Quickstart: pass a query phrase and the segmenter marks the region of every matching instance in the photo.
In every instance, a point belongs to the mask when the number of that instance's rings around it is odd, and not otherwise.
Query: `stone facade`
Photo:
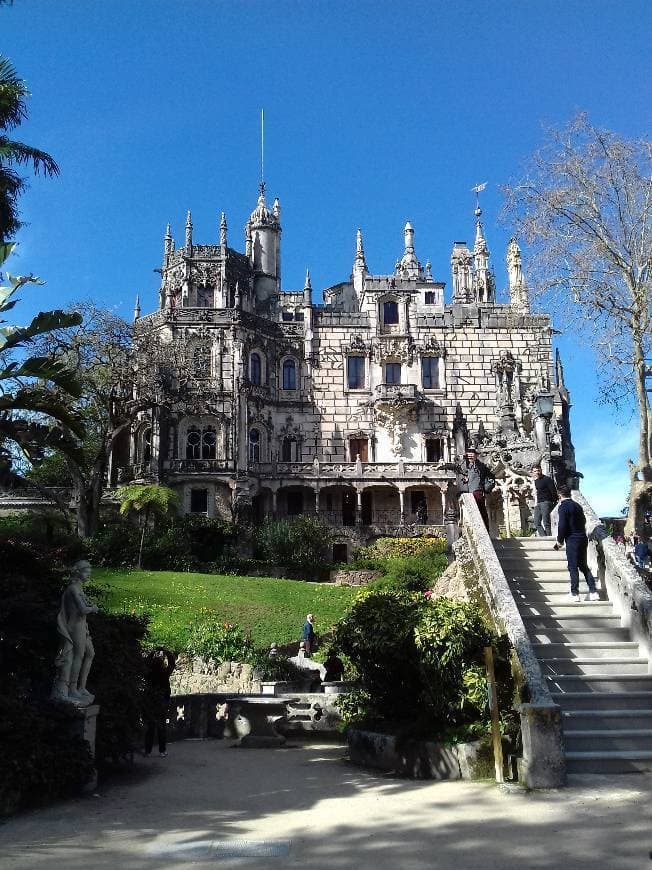
[[[308,274],[302,291],[284,291],[281,286],[281,212],[278,200],[268,209],[262,184],[258,203],[246,225],[244,254],[228,246],[226,220],[222,215],[218,244],[195,245],[191,216],[187,216],[184,246],[176,249],[169,230],[165,236],[159,311],[144,317],[135,309],[137,333],[155,333],[170,355],[169,383],[176,388],[175,398],[156,403],[132,430],[128,454],[114,462],[115,480],[160,480],[180,491],[184,511],[216,515],[251,509],[255,518],[317,515],[341,532],[332,557],[343,562],[353,542],[423,524],[441,528],[456,509],[458,482],[456,463],[469,443],[475,443],[500,480],[489,503],[495,525],[520,524],[529,483],[522,478],[523,467],[538,458],[566,479],[575,469],[568,421],[568,401],[560,361],[553,365],[550,318],[530,313],[518,246],[511,241],[508,252],[509,304],[498,304],[479,208],[473,249],[456,241],[451,257],[452,303],[444,304],[444,287],[416,257],[413,226],[405,224],[403,252],[391,274],[373,276],[368,268],[359,230],[351,278],[324,290],[322,303],[316,304]]]

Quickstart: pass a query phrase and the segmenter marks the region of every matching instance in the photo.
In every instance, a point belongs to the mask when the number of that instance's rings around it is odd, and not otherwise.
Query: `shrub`
[[[248,660],[254,667],[258,679],[269,681],[302,681],[306,679],[306,671],[300,668],[284,656],[278,656],[270,658],[268,650],[257,650],[249,655]]]
[[[253,543],[255,557],[270,565],[288,566],[298,572],[302,577],[313,577],[317,571],[328,564],[327,551],[331,536],[331,530],[312,517],[303,517],[292,521],[266,521],[255,529]]]
[[[0,741],[2,748],[0,755],[0,815],[5,815],[23,808],[74,794],[94,776],[94,765],[88,745],[82,738],[73,736],[70,731],[70,721],[75,715],[68,705],[34,702],[12,696],[1,694],[0,699]]]
[[[221,519],[194,515],[173,518],[166,523],[159,522],[155,533],[146,533],[143,546],[142,567],[151,570],[173,570],[190,571],[221,559],[234,540],[234,527]],[[87,558],[95,565],[106,567],[132,567],[137,564],[141,533],[132,522],[119,517],[106,523],[98,531],[94,537],[85,542]]]
[[[390,538],[381,538],[366,548],[359,550],[351,566],[356,567],[382,571],[384,575],[372,585],[376,589],[395,589],[408,592],[423,591],[432,586],[448,564],[445,554],[446,542],[440,539],[422,538],[396,539]]]
[[[241,629],[236,625],[221,622],[215,618],[201,617],[191,625],[187,645],[187,652],[193,656],[198,656],[206,660],[212,660],[216,663],[221,663],[227,661],[248,661],[253,652],[253,648],[249,639],[245,637]]]
[[[449,738],[475,731],[486,732],[489,723],[482,648],[492,643],[496,646],[497,677],[501,686],[499,702],[509,720],[513,689],[508,667],[507,642],[494,637],[484,620],[482,612],[476,605],[456,602],[444,598],[429,600],[422,596],[395,589],[371,589],[363,592],[351,610],[338,625],[335,642],[357,668],[363,691],[347,713],[351,721],[362,722],[404,736]]]
[[[61,776],[63,791],[79,782],[86,769],[86,748],[70,738],[65,716],[67,706],[47,702],[54,674],[54,662],[58,645],[56,622],[64,576],[38,554],[37,548],[5,541],[0,571],[0,666],[4,678],[0,698],[0,704],[5,712],[3,724],[17,734],[13,745],[17,750],[12,762],[11,782],[17,782],[25,770],[25,793],[14,797],[20,806],[31,800],[36,759],[44,759],[44,775]],[[143,681],[140,643],[146,631],[147,621],[136,617],[110,615],[102,612],[88,618],[96,653],[88,684],[101,707],[97,733],[96,754],[98,762],[129,757],[139,737]],[[50,763],[48,742],[71,767],[70,779],[60,771],[58,758]],[[62,794],[54,781],[50,786],[42,783],[37,790],[44,795]],[[3,754],[7,757],[8,746],[3,740]],[[28,742],[33,731],[34,747]]]

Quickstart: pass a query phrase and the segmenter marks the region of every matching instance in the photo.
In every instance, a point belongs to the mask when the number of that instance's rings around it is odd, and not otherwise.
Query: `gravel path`
[[[105,870],[151,870],[158,867],[173,870],[208,865],[221,869],[301,867],[322,870],[448,870],[505,870],[515,864],[522,868],[590,868],[652,870],[651,774],[622,777],[575,777],[568,789],[543,793],[503,790],[490,783],[432,783],[393,779],[354,768],[344,761],[344,748],[330,744],[259,750],[234,748],[221,741],[172,743],[168,758],[139,759],[132,772],[98,789],[97,794],[19,816],[0,825],[0,867],[15,870]]]

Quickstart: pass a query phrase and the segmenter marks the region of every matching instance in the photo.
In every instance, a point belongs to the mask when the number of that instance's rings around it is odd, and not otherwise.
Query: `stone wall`
[[[261,690],[261,681],[255,678],[252,664],[236,662],[227,662],[216,665],[197,658],[191,663],[183,662],[172,675],[170,681],[173,695],[188,695],[204,693],[243,694],[259,694]]]
[[[372,582],[382,576],[382,571],[360,569],[358,570],[338,570],[330,572],[330,581],[338,585],[353,586],[363,586]]]

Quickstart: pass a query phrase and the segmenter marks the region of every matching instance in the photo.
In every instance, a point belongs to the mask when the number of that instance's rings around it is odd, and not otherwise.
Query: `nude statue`
[[[87,706],[93,702],[95,696],[86,690],[86,683],[95,652],[87,624],[87,614],[99,612],[97,606],[88,602],[83,591],[83,581],[90,579],[91,567],[87,561],[81,559],[72,566],[69,583],[62,595],[60,610],[57,619],[57,630],[60,637],[60,649],[55,661],[56,673],[51,699],[67,701],[80,706]]]

